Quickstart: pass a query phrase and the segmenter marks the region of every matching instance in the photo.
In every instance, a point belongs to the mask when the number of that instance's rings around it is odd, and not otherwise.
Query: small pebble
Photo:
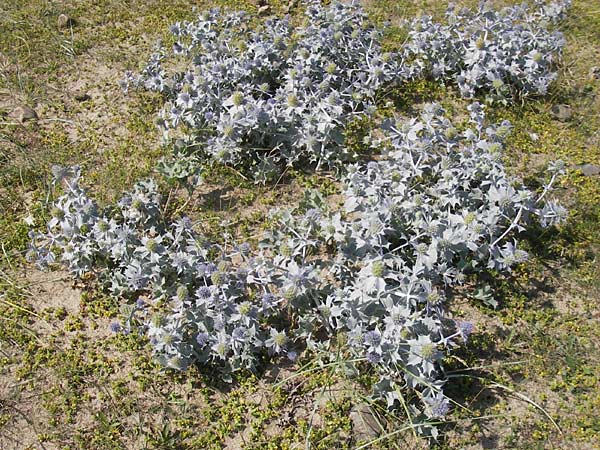
[[[382,426],[375,415],[372,407],[365,403],[361,403],[353,407],[350,412],[350,419],[352,423],[352,428],[354,436],[357,441],[362,440],[371,440],[378,437],[383,431]]]
[[[73,21],[70,17],[65,14],[60,14],[57,19],[57,24],[59,29],[62,29],[67,28],[72,25],[73,25]]]
[[[75,100],[79,102],[83,102],[91,99],[90,95],[88,93],[81,91],[77,92],[74,95]]]
[[[565,104],[559,104],[553,106],[551,111],[553,116],[557,119],[564,122],[570,120],[572,116],[572,110],[570,106]]]
[[[577,165],[573,167],[573,168],[578,170],[582,172],[583,175],[588,177],[600,175],[600,165],[592,164],[584,164],[582,165]]]
[[[31,107],[24,105],[20,105],[22,106],[18,106],[9,113],[9,117],[16,119],[21,123],[23,123],[29,120],[37,120],[38,116],[35,110]]]

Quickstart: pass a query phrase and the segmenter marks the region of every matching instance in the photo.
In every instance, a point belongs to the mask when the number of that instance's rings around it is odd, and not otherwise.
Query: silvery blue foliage
[[[387,149],[386,159],[352,166],[345,180],[345,205],[341,211],[330,211],[319,195],[307,195],[300,212],[273,211],[277,226],[263,236],[259,252],[253,252],[248,244],[210,244],[194,231],[188,218],[169,223],[162,216],[157,186],[151,181],[139,183],[112,208],[101,210],[81,188],[79,169],[54,169],[56,180],[64,185],[65,193],[55,201],[46,234],[32,233],[31,256],[44,266],[59,260],[78,276],[92,271],[113,295],[138,300],[129,313],[145,323],[145,328],[159,360],[168,367],[183,370],[195,363],[219,368],[225,376],[242,368],[253,370],[264,355],[285,355],[294,360],[300,348],[328,351],[331,338],[344,335],[348,352],[374,366],[381,376],[375,391],[393,407],[402,388],[411,388],[423,398],[422,412],[430,417],[442,417],[450,407],[443,393],[444,375],[439,361],[452,347],[467,339],[473,328],[470,323],[453,321],[445,314],[445,298],[471,274],[489,269],[508,271],[528,255],[516,245],[515,234],[537,217],[543,226],[563,220],[566,211],[553,202],[541,203],[556,178],[565,168],[558,162],[551,167],[552,177],[538,197],[507,175],[501,160],[503,141],[511,129],[508,122],[485,127],[483,107],[476,103],[470,106],[471,127],[461,132],[452,125],[439,105],[428,105],[420,118],[401,123],[386,123],[381,145]],[[119,323],[113,330],[129,331],[130,317],[122,328]]]
[[[421,118],[402,123],[387,123],[384,143],[389,149],[383,161],[353,166],[346,178],[345,205],[342,211],[329,212],[318,206],[297,217],[283,211],[276,215],[279,225],[263,242],[263,250],[276,254],[277,266],[304,268],[313,275],[309,291],[295,290],[290,300],[299,315],[297,335],[302,337],[310,348],[323,348],[322,333],[326,329],[329,336],[344,332],[348,342],[348,350],[378,368],[381,378],[376,390],[392,407],[398,399],[399,388],[410,387],[421,394],[425,407],[422,412],[432,417],[444,415],[449,406],[442,393],[443,373],[439,361],[458,341],[467,339],[473,328],[469,323],[452,321],[446,316],[444,302],[454,287],[463,283],[467,275],[487,270],[510,271],[511,267],[527,259],[527,253],[516,246],[515,234],[536,218],[545,226],[564,219],[564,210],[541,202],[563,167],[556,163],[550,180],[538,196],[521,186],[507,174],[501,160],[504,139],[511,129],[507,122],[494,126],[483,126],[483,107],[477,103],[470,106],[472,127],[458,132],[438,105],[427,106]]]
[[[446,24],[436,23],[428,16],[417,17],[410,23],[409,38],[397,54],[383,53],[381,45],[383,30],[369,24],[366,15],[356,2],[322,5],[316,1],[308,2],[305,25],[293,28],[287,19],[269,19],[256,29],[250,27],[249,17],[244,12],[224,13],[217,9],[205,11],[193,22],[177,22],[169,30],[177,41],[170,50],[160,46],[140,75],[127,74],[124,87],[136,86],[162,93],[168,101],[157,120],[166,137],[184,137],[188,144],[175,152],[175,162],[160,164],[160,170],[171,180],[182,180],[197,176],[197,167],[205,158],[249,169],[258,182],[276,180],[283,167],[309,162],[318,167],[336,167],[357,157],[344,144],[344,130],[353,120],[374,114],[376,96],[383,88],[408,79],[427,76],[437,80],[451,80],[457,84],[462,95],[470,98],[483,92],[491,100],[507,101],[515,97],[545,94],[556,75],[555,71],[564,40],[560,32],[551,30],[551,26],[564,16],[571,0],[561,0],[549,3],[536,0],[532,7],[524,5],[495,10],[483,1],[477,11],[449,7]]]
[[[93,272],[109,292],[121,298],[137,298],[131,314],[137,312],[145,322],[148,335],[160,362],[169,367],[183,370],[193,363],[209,364],[222,370],[224,375],[241,368],[253,369],[261,353],[284,354],[293,350],[293,343],[284,333],[273,329],[270,323],[280,315],[278,307],[280,300],[270,293],[271,285],[277,286],[276,269],[265,272],[262,262],[250,257],[248,244],[237,246],[226,252],[223,246],[208,243],[192,229],[191,220],[184,218],[172,223],[165,223],[160,207],[160,197],[153,181],[140,182],[112,208],[102,210],[88,196],[80,185],[80,169],[76,167],[70,169],[54,168],[55,184],[63,184],[65,192],[54,203],[46,234],[31,232],[30,257],[43,267],[59,261],[77,277]],[[157,313],[152,315],[145,303],[152,304]],[[113,331],[125,330],[117,323],[110,327]],[[209,259],[211,249],[217,256]]]
[[[440,105],[428,105],[420,117],[401,123],[384,123],[384,160],[348,166],[344,209],[330,212],[321,198],[308,195],[301,213],[274,211],[278,227],[266,234],[257,253],[246,244],[207,243],[186,218],[169,224],[162,216],[160,195],[154,181],[140,182],[112,208],[100,209],[81,187],[79,168],[53,168],[55,184],[64,186],[64,194],[55,201],[46,233],[33,233],[30,254],[42,267],[60,261],[78,277],[93,272],[112,294],[135,301],[124,324],[112,324],[115,332],[128,332],[134,316],[142,321],[158,359],[166,366],[181,370],[197,363],[219,368],[225,376],[238,369],[254,369],[265,355],[286,355],[293,360],[304,345],[310,350],[328,350],[333,336],[344,336],[348,352],[372,365],[381,376],[375,391],[392,406],[397,403],[399,389],[411,388],[423,398],[421,412],[432,418],[443,417],[449,411],[449,400],[443,395],[444,373],[439,361],[474,330],[469,322],[454,322],[445,314],[445,298],[471,274],[486,270],[505,271],[528,258],[516,241],[516,234],[534,220],[547,227],[565,219],[566,209],[544,197],[564,168],[559,162],[551,166],[551,179],[537,196],[508,175],[501,161],[503,142],[512,127],[508,122],[486,127],[481,104],[470,105],[470,128],[460,131],[449,121]],[[434,24],[430,18],[416,18],[402,55],[388,55],[381,52],[381,31],[369,25],[362,10],[355,4],[308,5],[306,26],[293,29],[286,20],[270,20],[253,32],[244,13],[205,12],[194,22],[176,23],[170,30],[178,40],[171,51],[159,49],[140,76],[130,75],[127,82],[163,93],[169,99],[159,122],[166,133],[182,134],[216,161],[253,166],[258,180],[274,178],[282,166],[308,160],[319,166],[332,166],[355,157],[344,146],[344,128],[352,119],[375,113],[375,97],[380,88],[413,75],[455,80],[465,97],[488,91],[502,98],[546,93],[563,37],[548,31],[548,23],[558,20],[569,1],[547,5],[537,2],[534,10],[517,6],[497,12],[482,6],[478,12],[449,10],[448,25]],[[179,167],[162,167],[171,179],[196,178],[196,155],[184,155]],[[174,54],[187,62],[184,70],[169,74],[165,69]],[[413,66],[398,62],[407,57]]]
[[[310,2],[306,11],[306,25],[292,29],[287,19],[269,19],[256,30],[249,30],[248,17],[243,13],[224,14],[215,9],[205,12],[195,21],[176,24],[170,28],[177,41],[172,50],[162,48],[152,56],[145,70],[138,77],[129,73],[126,85],[132,84],[163,93],[168,100],[159,122],[166,134],[178,128],[212,158],[223,163],[252,165],[260,181],[276,175],[279,166],[309,161],[319,167],[327,167],[354,158],[343,145],[346,123],[375,111],[374,99],[378,88],[402,77],[393,55],[383,53],[380,44],[382,31],[368,24],[365,13],[356,3],[334,3],[326,7],[317,2]],[[182,71],[168,72],[163,66],[177,56],[182,57],[186,65]]]
[[[524,4],[505,8],[499,11],[482,2],[477,11],[451,6],[447,12],[447,24],[436,23],[430,16],[422,16],[412,20],[407,43],[404,48],[404,57],[413,63],[413,76],[429,76],[435,79],[452,80],[457,84],[462,95],[468,99],[480,93],[489,93],[491,98],[504,99],[546,94],[550,84],[556,77],[555,69],[565,40],[560,32],[551,30],[551,26],[564,16],[571,0],[559,0],[549,4],[536,0],[532,8]]]

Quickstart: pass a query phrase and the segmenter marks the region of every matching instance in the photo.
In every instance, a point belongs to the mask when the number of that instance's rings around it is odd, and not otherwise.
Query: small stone
[[[72,26],[74,22],[70,17],[65,14],[60,14],[57,19],[57,25],[59,29],[63,29]]]
[[[371,440],[377,438],[384,430],[384,425],[375,415],[373,409],[367,403],[362,403],[357,405],[356,405],[351,409],[349,417],[352,423],[352,428],[354,436],[357,441]]]
[[[583,175],[588,177],[600,175],[600,165],[592,164],[585,164],[581,165],[577,165],[573,167],[575,169],[580,171]]]
[[[23,123],[29,120],[38,120],[38,115],[34,109],[25,105],[21,105],[23,106],[18,106],[9,113],[9,117],[16,119],[21,123]]]
[[[563,122],[570,120],[572,116],[572,110],[570,106],[565,104],[559,104],[553,106],[551,111],[553,116],[557,119]]]
[[[595,66],[590,68],[590,79],[599,80],[600,78],[600,68],[599,66]]]
[[[79,92],[75,92],[74,95],[75,100],[79,102],[83,102],[91,99],[90,95],[87,93],[83,91],[77,91]]]
[[[270,5],[263,5],[258,8],[258,14],[265,14],[269,13],[271,8]]]

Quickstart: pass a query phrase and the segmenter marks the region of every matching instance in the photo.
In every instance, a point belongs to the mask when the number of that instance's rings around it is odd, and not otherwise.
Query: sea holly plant
[[[447,11],[447,24],[437,23],[429,16],[423,16],[413,19],[410,25],[409,37],[403,51],[403,56],[412,66],[413,76],[426,76],[436,79],[454,81],[463,96],[469,98],[483,93],[490,100],[505,101],[535,95],[545,95],[551,82],[557,78],[556,70],[562,47],[565,42],[562,34],[552,28],[565,14],[571,0],[561,0],[550,3],[535,1],[532,7],[526,4],[507,7],[501,10],[494,10],[487,2],[482,2],[476,11],[452,6]]]
[[[553,27],[564,14],[571,0],[548,3],[537,0],[531,6],[523,5],[494,10],[484,1],[477,11],[449,7],[446,23],[435,23],[431,17],[421,16],[410,21],[408,38],[396,54],[382,51],[383,28],[374,26],[356,1],[347,3],[333,2],[327,7],[316,1],[307,2],[304,24],[294,28],[287,19],[269,18],[253,29],[250,17],[242,12],[224,12],[214,9],[201,13],[196,20],[176,23],[169,28],[175,42],[171,49],[160,45],[140,74],[128,73],[122,83],[125,89],[138,88],[160,92],[167,100],[157,120],[167,142],[177,142],[172,159],[160,162],[159,171],[171,181],[188,181],[198,177],[198,166],[214,161],[242,168],[258,182],[265,183],[278,180],[285,167],[309,164],[313,167],[343,169],[344,164],[357,158],[356,152],[345,145],[345,130],[350,123],[376,115],[376,98],[388,88],[410,79],[426,77],[455,83],[464,97],[485,96],[487,100],[505,102],[533,95],[543,95],[556,77],[556,68],[565,39]]]
[[[293,350],[293,342],[285,336],[285,331],[273,328],[283,320],[277,306],[280,300],[271,294],[271,286],[277,286],[277,273],[263,272],[261,263],[250,258],[248,245],[211,244],[193,230],[191,221],[185,217],[168,224],[162,215],[161,200],[156,184],[151,181],[140,182],[113,207],[102,209],[90,198],[81,186],[80,168],[56,169],[54,185],[63,185],[64,193],[53,203],[47,233],[31,232],[30,256],[43,268],[59,261],[77,277],[92,273],[106,290],[131,304],[124,324],[114,324],[113,330],[130,331],[131,325],[141,321],[160,361],[167,367],[183,370],[193,363],[204,363],[220,369],[225,378],[233,371],[243,368],[254,369],[262,353],[283,354]]]
[[[296,335],[303,337],[309,348],[328,349],[328,343],[317,338],[326,329],[329,336],[342,333],[346,336],[349,351],[356,358],[363,358],[379,370],[380,378],[375,391],[387,400],[389,406],[398,405],[402,389],[411,388],[423,398],[422,413],[434,418],[448,410],[448,400],[443,397],[444,374],[439,361],[461,340],[467,339],[473,328],[471,323],[451,320],[446,314],[445,299],[471,275],[491,270],[504,273],[527,259],[527,253],[518,247],[515,236],[534,220],[545,226],[565,220],[566,210],[544,198],[564,168],[560,162],[552,165],[549,179],[540,193],[530,191],[508,175],[501,160],[504,140],[510,132],[510,123],[484,126],[483,106],[476,103],[470,106],[471,127],[459,132],[447,118],[439,105],[428,105],[420,118],[401,123],[388,123],[382,144],[388,148],[387,157],[382,161],[353,166],[345,179],[345,204],[343,210],[330,212],[317,207],[297,217],[284,212],[277,214],[279,225],[263,242],[263,248],[277,255],[278,264],[299,266],[321,276],[310,295],[293,295],[295,310],[302,311]]]
[[[82,189],[79,169],[54,169],[57,184],[62,184],[65,193],[54,202],[47,233],[32,233],[30,257],[44,267],[60,261],[78,277],[92,272],[108,291],[130,303],[127,320],[113,329],[131,332],[137,322],[148,335],[157,357],[167,367],[183,370],[195,363],[220,370],[226,380],[234,370],[255,370],[268,356],[281,355],[294,360],[301,351],[332,352],[334,343],[345,342],[344,352],[375,367],[380,377],[373,394],[386,400],[390,407],[398,406],[403,390],[410,389],[424,400],[415,412],[435,419],[448,413],[450,401],[443,395],[444,375],[441,359],[472,332],[473,324],[454,320],[446,313],[445,300],[470,275],[490,269],[502,273],[528,258],[515,241],[518,233],[536,219],[545,227],[562,221],[567,211],[545,198],[564,168],[560,163],[552,164],[550,177],[540,194],[530,191],[508,175],[501,161],[503,142],[510,131],[510,124],[484,125],[483,107],[476,103],[470,106],[471,126],[460,132],[446,117],[440,105],[428,105],[420,118],[401,123],[386,123],[380,146],[385,149],[385,160],[353,165],[345,179],[345,204],[341,210],[329,210],[320,195],[307,195],[299,211],[273,210],[272,216],[277,225],[263,236],[259,249],[232,242],[208,243],[185,217],[170,223],[162,216],[161,200],[154,182],[141,182],[114,207],[101,210]]]
[[[307,7],[305,25],[293,28],[287,19],[269,19],[256,29],[251,29],[249,17],[241,12],[223,13],[215,9],[202,13],[196,21],[175,23],[170,30],[176,40],[172,49],[161,48],[151,57],[147,66],[139,75],[128,74],[123,86],[136,86],[162,93],[168,99],[158,122],[167,137],[181,135],[194,145],[195,150],[212,160],[248,168],[261,181],[275,178],[283,167],[309,162],[318,168],[328,168],[355,158],[344,145],[344,130],[349,121],[375,113],[375,97],[380,87],[403,78],[396,56],[381,51],[382,31],[369,24],[365,14],[356,2],[344,3],[334,2],[326,7],[317,2],[310,2]],[[166,70],[167,65],[176,61],[181,70]]]

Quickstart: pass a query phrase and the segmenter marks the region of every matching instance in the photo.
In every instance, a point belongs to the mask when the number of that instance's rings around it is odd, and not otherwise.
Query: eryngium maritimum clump
[[[195,21],[175,23],[169,30],[177,42],[169,49],[160,46],[140,75],[129,73],[123,83],[126,88],[134,86],[162,93],[167,101],[157,121],[167,139],[180,138],[175,148],[175,162],[162,162],[162,172],[180,180],[194,173],[197,166],[210,160],[245,168],[259,182],[275,181],[285,166],[311,165],[317,168],[339,168],[359,156],[344,145],[346,127],[356,120],[372,117],[376,111],[376,98],[386,89],[412,78],[429,77],[435,80],[455,82],[464,97],[483,95],[490,100],[508,101],[532,95],[544,95],[556,76],[556,68],[564,41],[561,33],[552,29],[570,4],[569,0],[547,4],[537,0],[532,7],[525,5],[495,10],[483,2],[477,11],[452,7],[448,10],[447,23],[436,23],[428,16],[417,17],[410,23],[408,38],[396,54],[382,52],[383,28],[372,25],[357,2],[323,5],[315,1],[308,3],[304,25],[292,27],[287,19],[271,18],[253,29],[249,15],[242,12],[224,13],[216,9],[205,11]]]
[[[413,65],[413,76],[428,76],[434,79],[454,81],[463,96],[469,98],[482,93],[493,99],[507,99],[546,94],[551,82],[556,79],[557,62],[565,42],[561,33],[552,29],[552,25],[562,18],[570,4],[570,0],[562,0],[548,4],[537,0],[532,8],[526,4],[495,10],[483,1],[477,11],[451,6],[447,12],[447,24],[437,23],[429,16],[414,18],[410,26],[409,37],[402,54]]]
[[[279,267],[294,266],[294,274],[311,274],[311,290],[291,297],[299,318],[299,328],[293,334],[303,337],[310,348],[327,349],[318,338],[324,328],[331,336],[342,332],[348,340],[348,350],[355,358],[363,358],[378,369],[381,378],[376,391],[392,405],[398,400],[399,389],[411,387],[423,397],[426,415],[435,416],[449,406],[440,397],[445,378],[439,361],[461,339],[467,339],[474,327],[469,323],[450,320],[446,315],[445,298],[470,275],[492,269],[502,273],[527,260],[528,254],[519,248],[515,239],[517,233],[535,221],[547,226],[563,221],[566,211],[555,203],[543,201],[552,184],[563,169],[561,162],[552,164],[550,178],[541,192],[536,194],[508,175],[502,162],[503,141],[511,130],[508,122],[486,127],[484,123],[483,107],[476,103],[470,106],[471,127],[459,132],[447,118],[439,105],[428,105],[420,118],[397,124],[387,123],[384,144],[390,149],[385,160],[352,167],[346,179],[345,206],[342,211],[329,212],[317,206],[298,217],[285,213],[278,213],[278,228],[267,237],[262,247],[278,255],[274,261]]]
[[[565,209],[544,198],[561,170],[561,164],[552,165],[550,179],[540,193],[533,193],[507,174],[501,159],[504,139],[511,130],[508,122],[485,127],[482,105],[471,104],[471,128],[458,132],[439,105],[429,105],[418,120],[386,124],[382,145],[388,149],[386,160],[353,166],[345,179],[345,205],[342,211],[329,211],[322,201],[308,200],[301,215],[275,210],[276,228],[265,234],[258,253],[246,245],[207,243],[186,218],[168,224],[161,213],[160,200],[155,183],[141,182],[114,207],[102,210],[81,189],[79,169],[54,169],[57,184],[60,180],[66,192],[55,201],[46,234],[33,233],[30,255],[44,267],[59,260],[77,276],[93,272],[110,292],[133,303],[130,315],[142,321],[159,360],[168,367],[183,370],[195,363],[220,369],[224,376],[242,368],[255,369],[265,356],[279,354],[294,359],[303,347],[328,353],[331,342],[347,342],[342,351],[377,368],[380,378],[375,391],[392,406],[397,402],[399,389],[411,389],[423,398],[422,412],[435,418],[448,412],[448,400],[443,397],[444,374],[440,359],[472,332],[472,324],[451,320],[446,313],[445,298],[470,275],[489,269],[502,272],[527,259],[527,254],[517,246],[516,234],[537,219],[544,227],[562,221]],[[126,320],[122,329],[127,332],[132,324]]]
[[[258,179],[265,180],[277,172],[279,166],[310,162],[317,167],[330,167],[355,157],[344,146],[344,128],[351,121],[375,112],[375,96],[380,87],[402,77],[394,55],[383,53],[381,47],[382,31],[370,25],[364,12],[355,2],[343,3],[334,2],[328,7],[312,1],[307,7],[305,25],[292,29],[287,19],[269,19],[253,31],[249,26],[249,17],[242,12],[225,14],[217,10],[204,11],[195,21],[174,24],[170,30],[177,40],[172,50],[161,48],[152,58],[140,76],[129,74],[127,83],[163,93],[168,100],[159,122],[166,134],[179,129],[211,158],[224,163],[252,165]],[[164,62],[173,60],[178,56],[186,61],[185,69],[169,73],[163,68]]]
[[[208,364],[221,369],[224,375],[241,368],[254,369],[260,354],[285,354],[293,349],[293,341],[286,339],[270,325],[278,317],[281,298],[273,296],[270,291],[277,288],[276,271],[263,273],[261,261],[250,258],[247,244],[230,247],[209,243],[193,229],[190,219],[183,218],[168,224],[162,215],[157,187],[152,181],[140,182],[112,208],[100,209],[80,185],[81,177],[79,167],[68,169],[54,168],[55,184],[62,184],[65,192],[54,203],[46,234],[31,232],[30,258],[36,260],[42,268],[59,261],[78,277],[93,273],[102,286],[113,295],[136,304],[130,307],[131,314],[142,313],[146,329],[159,360],[166,366],[182,370],[194,363]],[[128,329],[128,322],[123,329],[119,324],[112,327],[115,331]],[[217,256],[207,257],[210,250]]]

